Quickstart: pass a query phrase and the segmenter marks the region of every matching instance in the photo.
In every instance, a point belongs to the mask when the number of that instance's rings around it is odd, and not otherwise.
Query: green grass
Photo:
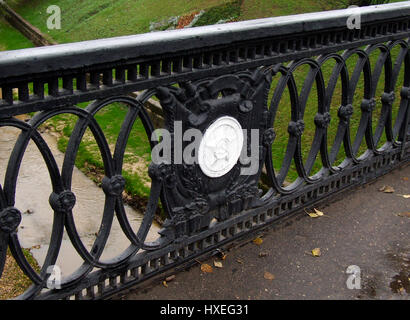
[[[0,51],[8,50],[12,50],[25,48],[29,48],[35,46],[19,32],[11,26],[2,18],[0,18]]]
[[[217,23],[222,20],[227,20],[225,19],[233,20],[237,20],[241,13],[241,6],[242,0],[238,0],[231,2],[222,4],[211,8],[204,13],[198,20],[194,25],[195,27],[199,26],[210,25]]]
[[[171,0],[158,1],[148,0],[131,1],[129,0],[97,0],[93,1],[71,0],[48,0],[44,1],[38,0],[31,1],[23,0],[10,0],[9,3],[18,13],[43,32],[48,34],[59,43],[63,43],[142,33],[149,31],[149,23],[163,20],[172,16],[182,15],[194,11],[205,10],[220,4],[229,2],[229,0],[193,0],[189,1]],[[46,10],[49,5],[57,5],[61,8],[62,16],[62,30],[48,30],[46,24],[48,15]]]
[[[289,136],[287,132],[288,123],[291,121],[290,114],[290,103],[289,91],[286,89],[280,101],[274,126],[277,135],[272,147],[274,169],[278,172],[282,165],[283,159],[285,154]],[[314,118],[318,110],[317,89],[315,84],[312,88],[307,102],[304,116],[305,128],[302,138],[301,149],[302,156],[305,164],[312,145],[315,131]],[[330,108],[331,122],[328,131],[328,152],[330,152],[336,134],[339,121],[337,114],[338,109],[341,104],[341,96],[342,90],[340,78],[339,79],[333,95]],[[362,74],[356,89],[353,100],[353,104],[354,112],[350,121],[350,136],[353,143],[360,122],[361,114],[360,106],[364,95],[364,79]],[[384,91],[384,72],[383,70],[376,91],[376,106],[373,112],[372,121],[373,134],[377,125],[381,112],[381,96]],[[393,121],[396,118],[399,107],[400,99],[400,89],[403,84],[404,74],[404,68],[402,68],[395,89],[396,98],[392,110]],[[294,73],[295,81],[300,94],[304,81],[309,70],[307,65],[297,68]],[[335,64],[331,59],[322,66],[325,83],[326,86]],[[350,78],[357,61],[357,56],[352,56],[347,61],[347,65],[349,72]],[[289,182],[294,181],[298,176],[293,163],[286,179]],[[320,155],[319,153],[312,170],[311,175],[318,172],[322,166]],[[342,144],[334,165],[340,164],[346,156]],[[361,155],[368,149],[364,137],[356,156]],[[280,76],[278,73],[273,80],[272,87],[269,97],[269,103]],[[379,51],[375,51],[370,57],[371,65],[373,69],[379,55]],[[379,148],[388,140],[384,132],[377,146]],[[399,47],[395,47],[392,51],[393,64],[399,52]]]
[[[321,1],[307,0],[292,1],[286,0],[243,0],[241,8],[241,12],[239,20],[247,20],[270,17],[278,16],[291,15],[302,13],[312,12],[326,10],[331,8],[327,6],[323,6]]]
[[[150,145],[141,120],[137,119],[130,134],[124,157],[123,175],[126,180],[126,192],[131,196],[145,199],[148,197],[150,188],[150,179],[147,172],[148,166],[151,160],[151,152]],[[75,163],[77,167],[94,180],[97,184],[101,184],[101,179],[104,172],[104,166],[100,151],[94,137],[89,129],[87,129],[79,148]],[[114,103],[105,107],[96,114],[95,118],[104,133],[111,150],[111,154],[113,154],[116,141],[123,122],[128,111],[128,107],[120,103]],[[77,117],[67,114],[63,114],[54,117],[47,122],[48,127],[53,131],[57,132],[61,135],[58,141],[58,147],[60,151],[65,152],[72,132],[77,121]],[[79,107],[86,107],[85,103]]]

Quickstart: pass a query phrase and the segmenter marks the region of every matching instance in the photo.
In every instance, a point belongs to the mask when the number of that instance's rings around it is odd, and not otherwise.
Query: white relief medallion
[[[234,117],[224,116],[219,118],[207,128],[199,147],[198,154],[198,163],[203,173],[209,177],[215,178],[223,176],[233,168],[239,159],[243,145],[243,134],[241,125]]]

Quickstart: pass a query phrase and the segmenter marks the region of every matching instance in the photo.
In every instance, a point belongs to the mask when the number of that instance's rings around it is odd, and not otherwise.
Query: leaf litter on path
[[[201,271],[205,273],[212,273],[213,271],[212,265],[211,267],[209,264],[201,264]]]
[[[264,274],[264,278],[267,280],[274,280],[275,278],[275,276],[269,272],[266,271]]]
[[[321,252],[320,248],[316,248],[311,251],[311,252],[314,257],[319,257],[321,256]]]
[[[394,193],[395,191],[393,187],[386,185],[383,186],[383,187],[379,189],[380,192],[389,193]]]
[[[312,218],[316,218],[321,217],[326,215],[321,211],[320,211],[315,208],[314,209],[315,212],[308,212],[305,210],[306,213]]]

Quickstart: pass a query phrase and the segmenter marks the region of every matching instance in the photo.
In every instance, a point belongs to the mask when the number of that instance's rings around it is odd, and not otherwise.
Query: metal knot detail
[[[263,144],[268,147],[273,143],[276,137],[276,134],[273,128],[270,128],[266,130],[263,135]]]
[[[21,212],[17,209],[13,207],[9,207],[4,209],[0,212],[0,230],[4,232],[5,233],[10,233],[17,229],[17,228],[20,223],[22,218],[21,216]]]
[[[350,104],[344,106],[343,105],[339,107],[338,114],[338,116],[342,119],[346,121],[347,120],[352,116],[353,112],[353,106]]]
[[[385,92],[382,94],[381,99],[382,102],[389,105],[392,105],[395,99],[395,94],[393,91],[389,93]]]
[[[102,181],[102,187],[105,193],[112,196],[117,196],[121,195],[124,190],[125,186],[125,179],[120,175],[115,175],[110,178],[105,176]]]
[[[326,128],[330,124],[331,118],[330,113],[328,112],[323,113],[325,114],[321,114],[319,113],[315,115],[314,121],[317,127],[322,128]]]
[[[363,99],[361,106],[361,110],[364,112],[370,112],[375,109],[376,104],[376,100],[373,98],[369,99]]]
[[[291,121],[289,124],[288,128],[288,132],[290,135],[298,137],[302,135],[303,131],[304,131],[305,125],[303,120],[302,120],[295,121]]]
[[[76,201],[76,197],[75,197],[74,193],[68,190],[66,190],[58,194],[53,192],[50,196],[49,201],[50,204],[54,211],[59,212],[67,212],[73,209],[75,205]]]
[[[400,92],[400,94],[403,99],[407,99],[410,100],[410,88],[408,87],[403,87]]]

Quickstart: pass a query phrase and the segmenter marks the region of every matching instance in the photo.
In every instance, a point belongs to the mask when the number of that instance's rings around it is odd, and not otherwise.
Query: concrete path
[[[410,194],[410,164],[376,180],[371,184],[343,194],[342,199],[319,208],[326,215],[318,218],[312,218],[304,214],[296,216],[281,226],[270,229],[260,236],[264,242],[258,246],[250,240],[245,245],[228,250],[225,260],[221,261],[216,257],[200,262],[213,265],[214,261],[222,262],[223,268],[213,268],[213,273],[205,273],[201,271],[199,264],[186,271],[177,273],[175,279],[164,286],[161,279],[147,288],[137,290],[133,289],[114,298],[130,300],[207,299],[215,300],[238,299],[244,300],[251,299],[399,299],[410,300],[410,217],[397,215],[410,211],[410,200],[399,195]],[[354,265],[360,267],[360,289],[348,289],[347,284],[348,277],[352,275],[346,273],[348,267]],[[385,185],[394,187],[395,193],[383,193],[378,190]],[[312,256],[311,250],[315,248],[320,248],[321,253],[319,257]],[[273,280],[265,279],[265,271],[274,276]],[[351,280],[352,285],[359,283]]]

